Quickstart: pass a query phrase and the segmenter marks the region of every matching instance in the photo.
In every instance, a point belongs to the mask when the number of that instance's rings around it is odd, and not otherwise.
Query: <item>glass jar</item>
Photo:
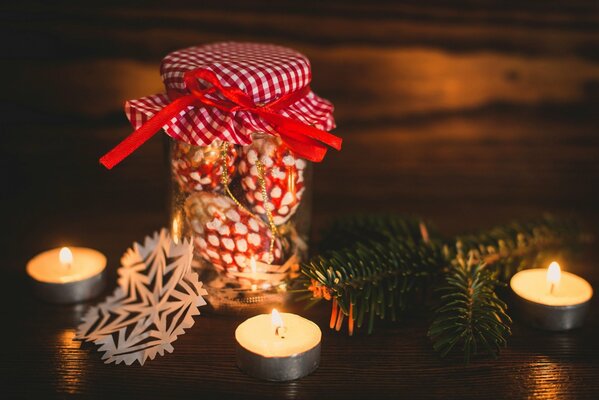
[[[299,275],[299,263],[306,255],[311,212],[311,163],[297,157],[283,145],[279,137],[263,133],[255,133],[251,145],[240,146],[217,140],[206,146],[196,146],[169,138],[169,162],[171,170],[171,189],[170,208],[171,230],[174,239],[191,238],[194,245],[194,263],[209,294],[207,300],[215,312],[254,315],[261,312],[270,312],[273,307],[280,307],[286,302],[288,282]]]

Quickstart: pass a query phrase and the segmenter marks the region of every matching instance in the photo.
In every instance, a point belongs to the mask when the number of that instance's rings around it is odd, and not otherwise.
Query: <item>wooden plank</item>
[[[317,231],[331,216],[349,212],[388,211],[421,214],[436,221],[450,231],[479,228],[516,217],[537,214],[547,211],[565,213],[575,211],[591,224],[599,222],[597,185],[599,174],[599,142],[596,133],[597,117],[590,111],[557,108],[543,109],[509,107],[503,110],[492,108],[474,113],[376,123],[347,124],[341,128],[345,141],[342,152],[331,151],[323,163],[315,166],[314,195],[314,224]],[[104,171],[97,163],[98,157],[129,132],[127,122],[105,125],[91,122],[63,124],[55,127],[43,125],[26,125],[18,130],[27,132],[29,143],[44,143],[44,146],[21,146],[21,137],[13,136],[6,138],[6,149],[13,149],[5,159],[6,165],[17,165],[18,174],[9,176],[9,182],[21,188],[18,195],[14,194],[11,204],[36,211],[16,218],[26,218],[28,229],[59,226],[65,217],[84,221],[97,210],[94,198],[101,199],[103,209],[115,214],[122,223],[159,227],[162,220],[153,217],[151,225],[143,222],[149,213],[164,213],[166,202],[166,173],[161,137],[155,137],[112,172]],[[59,202],[38,202],[38,193],[69,193]],[[75,237],[81,225],[71,221],[65,234]],[[39,239],[34,235],[24,237],[25,244]],[[97,229],[105,229],[110,225],[104,221]],[[41,233],[52,237],[54,230]]]
[[[142,2],[127,0],[107,6],[65,1],[43,3],[26,1],[3,6],[0,40],[3,44],[5,80],[0,96],[3,130],[0,164],[5,175],[2,199],[7,249],[0,299],[5,303],[3,318],[13,328],[1,330],[0,370],[5,397],[47,398],[53,396],[153,398],[177,397],[310,398],[480,398],[595,398],[599,392],[597,379],[599,296],[594,298],[586,328],[558,335],[530,329],[517,318],[510,344],[498,360],[478,360],[467,367],[456,360],[439,360],[426,337],[427,316],[415,315],[397,324],[378,326],[374,335],[351,337],[324,329],[322,365],[314,374],[297,382],[274,384],[251,379],[234,367],[233,332],[240,319],[203,314],[194,328],[175,343],[175,352],[141,367],[105,366],[93,348],[81,348],[70,339],[86,306],[56,307],[32,299],[23,271],[26,260],[39,251],[67,244],[95,246],[108,255],[111,283],[122,252],[131,242],[166,224],[167,171],[160,137],[152,140],[110,173],[98,165],[97,158],[131,131],[121,111],[122,101],[163,90],[157,70],[163,54],[180,47],[217,40],[272,41],[295,47],[309,56],[314,66],[314,89],[337,104],[338,133],[346,139],[342,153],[330,152],[325,162],[315,167],[313,222],[315,233],[333,216],[348,212],[390,211],[423,215],[447,233],[470,230],[541,212],[576,213],[595,235],[599,232],[599,139],[596,133],[599,79],[597,2],[580,0],[543,2],[533,1],[372,1],[366,2],[320,1]],[[599,255],[593,253],[567,266],[599,287],[596,265]],[[315,308],[306,315],[325,328],[328,308]],[[298,304],[289,309],[304,314]]]
[[[311,48],[306,52],[312,60],[314,75],[313,86],[318,93],[331,99],[336,106],[336,116],[341,121],[392,118],[429,113],[450,112],[480,108],[492,103],[510,103],[524,106],[548,103],[577,103],[586,101],[591,83],[599,81],[599,64],[593,61],[572,57],[524,57],[491,52],[471,54],[453,54],[426,48],[414,49],[375,49],[356,47],[330,49]],[[0,96],[7,97],[24,107],[31,101],[36,109],[52,114],[98,116],[122,112],[122,101],[163,91],[158,62],[147,63],[130,59],[94,59],[88,60],[36,63],[6,62],[5,66],[15,72],[6,84],[7,88]]]
[[[201,36],[229,38],[233,35],[247,38],[275,38],[286,42],[322,44],[359,43],[375,46],[396,45],[425,45],[467,50],[497,46],[507,50],[533,53],[582,51],[581,44],[597,47],[598,6],[594,3],[555,2],[550,5],[531,2],[486,3],[459,2],[430,4],[381,2],[365,5],[342,2],[310,2],[299,5],[288,2],[232,2],[225,5],[217,2],[206,2],[200,7],[192,2],[182,3],[177,6],[158,4],[141,7],[135,2],[124,2],[115,7],[83,7],[73,4],[66,7],[40,7],[24,9],[36,24],[10,24],[4,28],[50,30],[69,43],[76,43],[78,37],[68,36],[69,31],[85,32],[91,49],[101,40],[120,36],[125,42],[114,41],[117,47],[100,47],[113,53],[125,50],[127,55],[151,53],[167,41],[183,41],[195,34],[197,38],[192,44],[202,42]],[[143,40],[152,37],[159,41]],[[86,48],[80,44],[81,51]],[[137,37],[135,42],[128,41]]]

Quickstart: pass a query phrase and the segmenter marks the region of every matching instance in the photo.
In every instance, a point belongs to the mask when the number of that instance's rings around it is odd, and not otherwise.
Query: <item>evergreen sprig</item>
[[[580,241],[580,229],[571,220],[546,217],[499,226],[486,231],[445,239],[430,230],[420,219],[397,216],[370,216],[347,217],[335,222],[324,239],[322,254],[302,265],[301,271],[308,279],[306,286],[311,293],[313,302],[321,299],[332,300],[331,327],[340,330],[344,317],[348,317],[349,333],[353,333],[354,321],[359,328],[368,319],[368,333],[372,332],[375,317],[396,321],[406,309],[423,302],[424,296],[443,282],[441,305],[437,312],[430,334],[434,346],[443,356],[453,349],[461,348],[466,359],[479,352],[495,354],[500,346],[504,345],[510,330],[505,306],[495,294],[497,282],[505,282],[518,270],[547,262],[547,256],[553,256]],[[457,318],[462,311],[459,302],[445,303],[452,295],[463,296],[465,288],[473,291],[466,294],[476,306],[476,314],[465,320]],[[464,267],[463,260],[476,260],[476,266]]]
[[[466,362],[469,362],[471,356],[478,354],[487,354],[495,356],[501,347],[507,346],[507,338],[511,333],[510,328],[511,320],[507,313],[507,305],[495,294],[495,287],[500,283],[493,277],[493,273],[485,268],[484,262],[476,262],[471,261],[467,263],[461,261],[445,275],[445,284],[439,288],[441,305],[436,309],[434,319],[429,329],[428,334],[433,343],[433,347],[443,358],[454,349],[459,349],[463,354]]]
[[[334,298],[333,308],[339,307],[342,314],[333,311],[339,318],[331,318],[331,327],[335,327],[339,330],[344,315],[349,317],[350,334],[353,330],[353,322],[356,321],[358,327],[362,326],[365,316],[368,316],[368,333],[372,332],[375,315],[382,319],[389,318],[393,321],[410,306],[416,295],[428,287],[430,282],[438,273],[438,269],[444,259],[441,248],[433,244],[416,243],[412,240],[389,238],[384,242],[357,243],[350,250],[329,252],[326,256],[317,257],[303,267],[302,272],[310,279],[313,290],[317,292],[321,288],[326,291],[323,297]]]
[[[378,242],[385,242],[390,239],[403,239],[410,240],[417,243],[423,240],[423,231],[432,238],[439,237],[433,229],[431,232],[431,227],[419,218],[406,216],[394,215],[359,214],[344,217],[335,220],[324,234],[319,247],[320,251],[324,252],[349,248],[357,243]]]
[[[558,259],[579,245],[583,239],[580,227],[575,219],[567,218],[558,218],[548,215],[542,217],[523,221],[516,221],[474,234],[460,235],[454,239],[455,247],[451,258],[454,260],[458,257],[467,258],[470,254],[484,261],[499,280],[506,282],[517,272],[522,269],[546,266],[551,259]]]

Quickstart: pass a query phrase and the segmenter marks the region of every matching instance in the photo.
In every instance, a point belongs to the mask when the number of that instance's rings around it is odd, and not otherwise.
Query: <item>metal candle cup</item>
[[[40,298],[51,303],[64,304],[76,303],[88,300],[97,296],[102,292],[105,286],[105,280],[104,275],[106,263],[106,257],[98,251],[88,248],[75,247],[71,248],[54,249],[39,254],[28,262],[26,270],[35,294]]]
[[[552,263],[552,267],[558,266],[557,272],[544,269],[532,269],[521,271],[512,277],[510,284],[520,313],[527,323],[539,328],[552,331],[563,331],[572,329],[582,326],[587,313],[592,295],[592,288],[586,280],[571,273],[559,271],[559,265]]]
[[[298,379],[311,373],[318,367],[320,359],[320,350],[321,332],[317,325],[306,319],[294,314],[282,313],[280,317],[281,323],[273,323],[275,317],[268,314],[264,314],[253,317],[240,324],[235,333],[237,344],[236,350],[238,367],[249,375],[261,379],[272,381],[288,381]]]

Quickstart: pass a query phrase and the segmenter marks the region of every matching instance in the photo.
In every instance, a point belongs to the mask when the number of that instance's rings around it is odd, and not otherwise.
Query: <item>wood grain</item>
[[[315,167],[313,238],[332,216],[350,212],[390,211],[423,215],[449,234],[547,212],[576,214],[595,235],[599,234],[599,140],[597,136],[599,96],[599,17],[597,1],[418,1],[321,2],[317,1],[145,2],[130,1],[89,4],[67,1],[2,4],[0,38],[3,48],[3,89],[0,93],[2,132],[0,166],[3,172],[3,274],[0,378],[3,398],[261,398],[342,399],[355,398],[599,398],[598,295],[593,300],[591,315],[583,329],[557,335],[532,329],[516,317],[513,336],[498,360],[480,359],[467,366],[455,359],[439,360],[426,338],[427,313],[418,313],[397,324],[378,325],[374,335],[350,337],[327,330],[327,306],[304,312],[298,304],[289,307],[319,323],[324,333],[321,367],[312,375],[296,382],[276,384],[252,380],[234,367],[233,331],[240,320],[216,315],[200,315],[194,328],[175,343],[175,352],[141,367],[105,366],[92,346],[81,348],[70,339],[86,305],[57,307],[32,299],[23,270],[27,260],[41,250],[66,244],[94,246],[108,255],[112,283],[121,253],[131,242],[166,224],[166,174],[162,140],[156,136],[115,170],[108,172],[98,166],[97,158],[131,131],[121,111],[122,101],[162,91],[158,69],[161,58],[174,49],[219,40],[267,41],[292,46],[308,55],[314,68],[313,89],[336,104],[337,133],[345,139],[342,153],[331,152],[325,161]],[[566,268],[586,277],[599,288],[598,253],[593,247]]]
[[[517,323],[509,346],[497,360],[477,360],[468,366],[456,359],[441,360],[432,352],[430,344],[425,337],[426,318],[416,316],[397,324],[378,328],[372,336],[359,335],[351,338],[324,328],[327,322],[326,309],[318,308],[308,313],[296,309],[323,327],[323,349],[321,365],[315,373],[299,381],[287,383],[266,383],[249,378],[235,367],[233,333],[239,319],[204,314],[197,318],[196,325],[176,341],[174,353],[149,362],[144,366],[104,365],[91,345],[80,348],[78,343],[72,341],[74,326],[84,307],[60,307],[47,305],[23,296],[18,312],[27,314],[28,318],[20,320],[20,334],[11,337],[12,348],[19,349],[19,353],[3,346],[2,379],[11,384],[3,388],[8,397],[36,397],[53,393],[60,397],[74,394],[86,397],[195,397],[294,398],[394,398],[409,394],[409,398],[472,398],[487,397],[491,392],[494,398],[592,398],[597,392],[595,359],[599,356],[599,350],[594,339],[599,328],[596,298],[590,321],[584,329],[566,334],[552,334],[534,330]],[[18,318],[19,313],[9,312],[5,317]]]
[[[7,89],[1,95],[19,104],[29,104],[30,96],[36,96],[35,108],[43,112],[100,116],[120,111],[123,100],[162,91],[158,70],[159,60],[168,52],[179,48],[217,40],[268,40],[295,47],[309,56],[314,66],[314,88],[337,103],[337,116],[341,121],[349,119],[393,118],[406,115],[474,109],[497,102],[525,105],[579,102],[596,93],[596,83],[599,79],[599,67],[596,62],[599,40],[596,30],[598,17],[593,3],[539,9],[534,3],[512,4],[506,7],[479,4],[472,7],[423,6],[418,4],[399,5],[383,2],[367,7],[333,2],[325,7],[300,8],[284,2],[278,5],[260,2],[249,8],[241,3],[232,4],[234,12],[208,1],[205,7],[141,7],[131,4],[109,7],[82,7],[75,5],[32,8],[18,18],[10,13],[1,28],[6,47],[15,51],[3,67],[12,72]],[[45,62],[26,62],[39,59]]]

